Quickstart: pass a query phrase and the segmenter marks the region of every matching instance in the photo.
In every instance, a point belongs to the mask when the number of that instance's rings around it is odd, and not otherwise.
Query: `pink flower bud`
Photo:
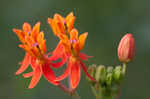
[[[118,47],[118,56],[120,61],[126,63],[130,61],[134,58],[136,50],[135,42],[134,38],[132,34],[129,33],[125,35],[121,40]]]

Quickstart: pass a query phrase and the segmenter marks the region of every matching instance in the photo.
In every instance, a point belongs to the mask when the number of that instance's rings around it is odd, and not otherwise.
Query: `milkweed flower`
[[[62,15],[56,14],[54,15],[54,19],[48,18],[48,22],[50,25],[55,35],[59,37],[60,41],[56,48],[53,52],[51,57],[52,61],[53,59],[56,60],[60,58],[62,59],[61,63],[54,66],[58,66],[55,68],[58,68],[62,66],[65,62],[67,63],[67,67],[63,74],[58,77],[57,77],[56,81],[60,81],[69,76],[70,80],[70,86],[73,90],[74,89],[78,86],[80,80],[81,72],[81,67],[88,77],[95,81],[89,74],[86,67],[82,61],[84,60],[88,61],[87,60],[91,57],[85,54],[80,52],[83,48],[85,43],[86,37],[87,39],[88,34],[87,32],[82,34],[78,37],[78,33],[77,29],[74,28],[74,25],[75,17],[72,12],[65,18],[61,16]]]
[[[135,41],[133,35],[129,33],[125,35],[121,40],[118,47],[118,57],[121,62],[127,63],[133,59],[135,55],[136,51]]]
[[[96,80],[94,79],[93,79],[87,71],[87,69],[83,62],[82,61],[82,60],[86,60],[87,61],[90,56],[87,56],[86,54],[79,52],[83,49],[85,42],[86,39],[88,34],[87,32],[82,34],[78,37],[78,31],[76,29],[72,29],[72,31],[70,33],[70,38],[66,35],[61,34],[59,35],[60,41],[61,45],[62,43],[63,50],[59,50],[64,52],[62,53],[65,54],[68,60],[67,61],[67,67],[65,71],[61,76],[57,77],[57,81],[58,81],[62,80],[68,76],[69,76],[70,80],[70,85],[72,89],[75,89],[78,85],[80,80],[81,72],[81,67],[85,73],[88,77],[94,81]],[[53,54],[55,55],[56,54],[57,56],[57,53]]]
[[[69,35],[70,31],[74,28],[74,22],[76,17],[74,15],[72,11],[71,13],[70,13],[65,17],[62,16],[56,13],[56,15],[55,13],[53,20],[52,18],[48,18],[48,22],[53,31],[53,33],[57,36],[59,36],[61,34],[65,35]],[[50,58],[51,61],[54,61],[60,58],[62,59],[61,61],[56,63],[52,63],[52,64],[54,68],[58,68],[64,65],[67,60],[68,53],[67,55],[64,51],[64,50],[63,46],[61,41],[60,41],[57,46],[55,50],[53,52],[51,57]]]
[[[60,83],[57,81],[55,81],[56,77],[54,73],[51,68],[50,69],[51,64],[49,60],[48,55],[46,53],[46,40],[44,38],[44,33],[42,32],[40,32],[40,22],[37,22],[33,28],[31,28],[30,24],[26,22],[23,25],[22,30],[18,29],[13,29],[13,33],[14,31],[20,40],[22,44],[19,45],[19,47],[23,48],[26,52],[24,59],[21,63],[21,65],[17,72],[16,71],[16,75],[18,75],[22,73],[27,69],[30,64],[33,70],[32,72],[26,73],[23,74],[24,77],[27,78],[32,76],[32,78],[28,88],[32,88],[37,84],[40,79],[42,75],[43,74],[46,79],[51,83],[55,85],[57,85]]]

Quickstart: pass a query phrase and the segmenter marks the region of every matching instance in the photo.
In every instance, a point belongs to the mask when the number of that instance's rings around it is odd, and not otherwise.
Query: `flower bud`
[[[114,70],[113,76],[115,81],[117,82],[121,82],[120,81],[122,78],[122,70],[121,66],[117,66]]]
[[[111,66],[110,65],[107,69],[106,82],[107,85],[111,86],[113,80],[112,75],[113,77],[113,67]]]
[[[88,68],[88,72],[94,79],[96,70],[96,65],[94,64],[93,64],[89,66]],[[96,83],[94,82],[88,77],[86,77],[86,78],[91,85],[94,85]]]
[[[118,56],[120,61],[126,63],[127,63],[133,59],[135,55],[136,50],[134,37],[133,36],[133,35],[129,33],[125,35],[121,40],[118,47]]]
[[[97,67],[96,70],[95,77],[96,81],[100,83],[104,83],[106,78],[105,79],[106,75],[106,71],[105,66],[101,65]]]

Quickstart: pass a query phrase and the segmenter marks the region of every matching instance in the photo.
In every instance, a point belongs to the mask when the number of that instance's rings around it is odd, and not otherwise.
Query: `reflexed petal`
[[[30,63],[30,57],[31,57],[27,52],[24,59],[21,63],[21,65],[19,69],[17,70],[16,75],[20,74],[26,70]]]
[[[24,32],[31,32],[31,27],[29,23],[26,22],[24,23],[22,28]]]
[[[37,66],[36,62],[36,58],[34,57],[32,57],[31,60],[31,65],[32,69],[35,69]]]
[[[48,64],[43,64],[42,67],[43,74],[46,79],[51,83],[55,85],[58,85],[59,83],[59,82],[54,80],[56,80],[56,77],[53,71],[49,66]]]
[[[89,56],[83,53],[80,53],[79,56],[82,60],[88,61],[88,58],[92,58],[94,56]]]
[[[30,83],[28,88],[30,89],[34,88],[39,81],[41,77],[42,73],[40,66],[37,66],[33,74],[32,79]]]
[[[97,81],[87,72],[87,69],[85,65],[83,65],[85,64],[80,61],[81,68],[82,68],[85,73],[89,78],[95,82]]]
[[[84,46],[86,38],[87,38],[88,34],[88,32],[81,34],[79,38],[79,44],[80,50],[82,50]]]
[[[30,77],[35,73],[33,72],[28,72],[30,73],[26,73],[22,74],[24,78],[29,78]]]
[[[52,63],[51,62],[52,67],[57,68],[58,68],[64,65],[67,59],[66,57],[62,57],[60,62]]]
[[[64,79],[70,74],[71,69],[71,65],[72,64],[68,63],[67,67],[62,75],[58,76],[56,79],[56,81],[60,81]]]
[[[63,47],[62,43],[60,41],[59,43],[55,49],[52,53],[52,55],[49,59],[49,60],[54,61],[55,61],[60,58],[61,58],[64,52],[63,51],[64,48]]]
[[[80,67],[78,63],[77,62],[73,64],[72,64],[70,76],[70,84],[73,90],[74,89],[78,86],[78,85],[80,81],[80,77],[81,75],[80,71]]]

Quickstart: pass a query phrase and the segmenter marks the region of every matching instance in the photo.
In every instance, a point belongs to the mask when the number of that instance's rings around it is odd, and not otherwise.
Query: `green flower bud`
[[[107,74],[106,79],[106,84],[110,86],[112,83],[112,73],[108,73],[110,74]]]
[[[99,81],[97,82],[101,83],[105,82],[106,74],[106,70],[104,65],[101,65],[97,67],[96,70],[95,77],[96,81]]]
[[[113,67],[111,66],[110,65],[107,69],[106,84],[110,86],[111,86],[113,78],[112,75],[113,77]]]
[[[121,66],[117,66],[114,70],[113,77],[116,82],[120,82],[122,78],[122,70]]]
[[[107,73],[112,73],[113,72],[113,68],[114,67],[110,66],[108,67],[107,68]]]

